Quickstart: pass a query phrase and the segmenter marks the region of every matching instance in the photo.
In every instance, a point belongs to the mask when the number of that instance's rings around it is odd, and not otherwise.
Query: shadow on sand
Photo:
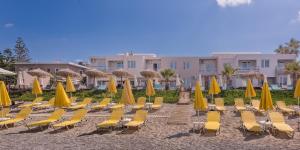
[[[168,139],[178,138],[191,136],[191,131],[187,132],[182,132],[171,135],[165,138]]]

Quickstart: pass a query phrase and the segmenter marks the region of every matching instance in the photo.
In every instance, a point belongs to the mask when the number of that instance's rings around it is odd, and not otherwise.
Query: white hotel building
[[[258,72],[267,76],[269,84],[276,84],[279,86],[283,86],[287,84],[287,74],[285,74],[284,68],[285,64],[296,60],[297,56],[294,54],[264,54],[257,52],[242,53],[240,52],[219,52],[217,53],[212,53],[211,56],[206,57],[196,56],[180,56],[176,57],[170,56],[159,56],[155,54],[149,54],[127,53],[110,56],[95,56],[90,58],[90,67],[98,69],[109,73],[117,69],[122,68],[139,78],[141,78],[140,71],[148,69],[158,71],[168,68],[173,69],[180,77],[184,82],[184,87],[190,87],[194,85],[200,74],[202,75],[203,86],[208,87],[210,77],[213,75],[221,75],[225,64],[230,64],[232,67],[237,69],[237,75],[233,77],[231,84],[232,87],[244,87],[246,84],[246,79],[239,76],[239,74],[251,72]],[[253,82],[254,86],[261,86],[260,80],[254,79]],[[97,82],[101,82],[100,78]]]

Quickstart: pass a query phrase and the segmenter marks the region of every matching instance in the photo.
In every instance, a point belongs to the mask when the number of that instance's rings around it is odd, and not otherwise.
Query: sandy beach
[[[104,120],[109,113],[108,111],[92,112],[88,114],[87,120],[78,126],[69,130],[54,130],[51,128],[43,130],[37,129],[29,130],[23,125],[18,125],[14,128],[4,129],[0,131],[0,149],[32,149],[36,150],[45,149],[115,149],[137,149],[135,150],[147,149],[231,149],[299,149],[300,145],[300,135],[297,129],[297,118],[286,118],[287,123],[293,127],[296,131],[294,138],[290,139],[284,135],[280,135],[276,137],[268,133],[261,135],[244,135],[239,128],[240,126],[240,116],[233,112],[233,107],[227,107],[228,111],[223,114],[221,119],[221,134],[215,136],[212,134],[202,135],[198,133],[193,133],[191,129],[193,121],[205,121],[205,114],[201,114],[200,117],[196,117],[191,105],[190,104],[192,121],[188,125],[167,125],[167,121],[172,111],[176,106],[175,104],[165,104],[161,110],[149,114],[147,123],[139,131],[131,132],[132,131],[125,132],[122,130],[118,130],[110,132],[102,132],[96,131],[95,124]],[[31,115],[31,119],[25,122],[29,122],[45,118],[48,114],[44,111],[40,111]],[[264,120],[263,116],[257,116],[257,120]],[[126,117],[133,116],[129,112]],[[70,116],[71,112],[68,112],[66,116]]]

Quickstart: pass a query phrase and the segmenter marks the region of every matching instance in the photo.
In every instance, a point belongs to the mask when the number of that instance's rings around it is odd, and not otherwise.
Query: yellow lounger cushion
[[[206,122],[205,125],[205,129],[210,130],[216,131],[219,130],[220,127],[220,123],[218,122]]]
[[[46,120],[37,121],[27,125],[29,127],[40,126],[44,126],[49,125],[49,124],[54,122],[58,120],[50,119],[48,119]]]
[[[261,130],[261,128],[259,124],[254,122],[250,123],[243,123],[243,124],[246,128],[248,130],[254,132],[260,132]]]
[[[273,126],[277,129],[282,132],[294,132],[294,129],[289,126],[288,124],[282,123],[273,123]]]
[[[77,123],[81,122],[81,120],[70,120],[68,121],[64,121],[64,122],[53,125],[53,127],[63,127],[67,126],[74,125]]]
[[[120,121],[118,120],[107,120],[105,121],[98,124],[97,123],[97,127],[101,128],[112,127],[117,126]]]
[[[24,120],[26,118],[22,119],[24,118],[14,118],[16,119],[11,119],[4,121],[0,122],[0,125],[5,125],[17,123]]]
[[[125,125],[125,126],[132,127],[136,127],[141,125],[145,122],[143,121],[131,121],[126,124]]]
[[[111,101],[111,98],[104,98],[98,105],[92,106],[91,110],[92,109],[102,109],[108,106],[108,105]]]
[[[144,108],[144,105],[137,105],[133,106],[133,109],[140,109]]]
[[[246,107],[242,107],[236,106],[236,109],[240,111],[245,110],[246,110]]]

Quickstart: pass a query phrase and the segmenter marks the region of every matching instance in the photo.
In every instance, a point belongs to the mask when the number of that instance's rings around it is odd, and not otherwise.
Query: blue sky
[[[148,53],[156,53],[160,55],[184,56],[208,56],[211,52],[224,51],[259,51],[270,54],[278,45],[287,41],[292,37],[300,39],[300,0],[294,0],[39,0],[0,0],[0,49],[14,46],[17,37],[22,36],[29,49],[33,61],[57,61],[88,60],[89,56],[100,55],[113,55],[117,53],[129,51]]]

